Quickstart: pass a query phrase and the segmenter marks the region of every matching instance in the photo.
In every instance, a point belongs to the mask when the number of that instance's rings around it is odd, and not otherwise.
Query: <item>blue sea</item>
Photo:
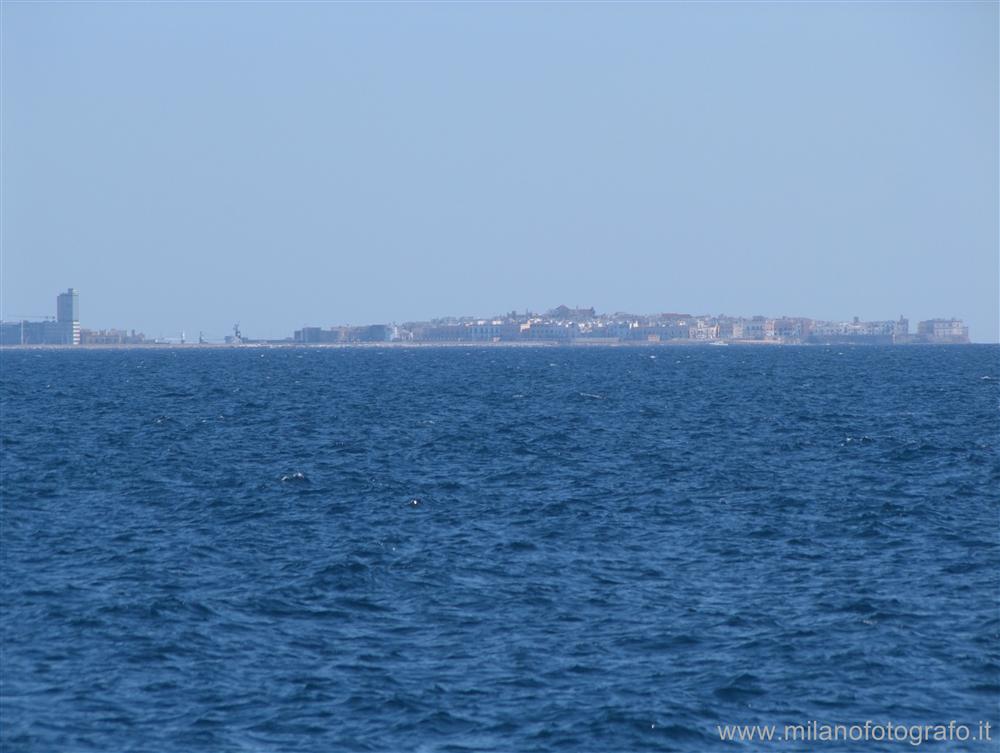
[[[0,354],[2,425],[0,748],[4,751],[531,751],[914,750],[900,742],[743,744],[720,741],[718,724],[1000,722],[1000,350],[996,347],[732,347],[8,350]],[[925,744],[921,749],[997,751],[995,740]]]

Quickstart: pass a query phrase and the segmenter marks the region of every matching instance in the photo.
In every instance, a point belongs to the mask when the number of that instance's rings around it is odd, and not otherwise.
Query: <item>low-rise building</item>
[[[781,317],[774,320],[774,337],[782,342],[797,343],[801,342],[811,333],[813,321],[807,318],[797,317]]]
[[[690,323],[688,329],[688,337],[693,340],[698,341],[710,341],[715,340],[719,337],[720,325],[714,321],[703,319],[697,319]]]
[[[718,321],[719,333],[718,335],[720,339],[733,340],[738,340],[743,338],[744,334],[744,323],[743,319],[734,317],[719,317]]]
[[[775,339],[775,320],[761,316],[755,316],[751,319],[747,320],[743,320],[742,333],[742,339],[762,341]]]
[[[0,344],[9,345],[70,345],[79,344],[79,334],[78,323],[66,322],[47,320],[37,321],[23,320],[21,321],[0,323]]]
[[[559,322],[549,322],[542,320],[536,320],[528,323],[527,328],[522,329],[521,337],[531,340],[539,340],[563,342],[574,339],[578,332],[578,327],[574,324]]]
[[[333,327],[325,329],[318,327],[304,327],[300,330],[296,330],[293,335],[293,341],[297,343],[310,344],[326,344],[342,342],[344,341],[343,333],[345,328],[341,327]]]
[[[959,319],[932,319],[918,322],[917,337],[919,341],[931,343],[969,343],[968,327]]]
[[[80,331],[80,345],[113,345],[142,344],[146,342],[145,335],[134,330],[129,331],[118,329],[91,330],[83,327]]]

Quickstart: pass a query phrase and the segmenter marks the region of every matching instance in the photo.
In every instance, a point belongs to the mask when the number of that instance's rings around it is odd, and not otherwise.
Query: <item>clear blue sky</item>
[[[979,342],[998,338],[998,3],[747,3],[117,3],[3,2],[3,314],[53,313],[57,291],[78,287],[84,327],[136,327],[150,335],[225,334],[237,319],[248,336],[282,337],[303,324],[365,323],[579,304],[607,311],[803,315],[824,318],[964,317]]]

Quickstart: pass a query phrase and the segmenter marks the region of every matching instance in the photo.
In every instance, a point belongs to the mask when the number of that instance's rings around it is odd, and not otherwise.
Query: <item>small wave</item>
[[[516,540],[508,543],[504,546],[505,549],[516,552],[532,551],[536,551],[538,548],[533,542],[525,540]]]
[[[853,444],[862,445],[870,444],[874,442],[874,439],[868,435],[854,436],[845,436],[844,440],[841,444],[841,446],[845,446]]]
[[[969,689],[973,692],[986,694],[995,697],[997,693],[1000,693],[1000,684],[996,683],[982,683],[974,685]]]
[[[726,701],[745,701],[757,696],[764,695],[765,691],[759,686],[759,679],[755,676],[747,673],[743,673],[721,686],[714,689],[713,694]]]
[[[281,475],[281,482],[294,483],[310,483],[308,477],[303,473],[298,471],[289,474]]]

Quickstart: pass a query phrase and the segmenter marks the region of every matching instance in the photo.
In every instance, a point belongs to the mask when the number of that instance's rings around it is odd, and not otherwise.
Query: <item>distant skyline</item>
[[[348,329],[352,327],[364,330],[373,326],[416,324],[427,324],[433,321],[462,322],[505,321],[513,317],[519,321],[527,321],[529,317],[533,319],[579,321],[583,311],[589,317],[616,321],[633,318],[638,320],[675,315],[679,318],[701,321],[708,319],[744,320],[765,319],[774,322],[785,320],[807,320],[819,324],[837,323],[842,324],[869,324],[874,323],[889,324],[906,323],[911,335],[916,334],[923,320],[912,320],[903,313],[898,319],[864,320],[856,316],[843,316],[824,321],[803,312],[788,313],[778,316],[767,313],[763,315],[743,312],[669,311],[664,309],[647,312],[631,310],[601,311],[591,306],[560,306],[536,307],[482,315],[455,313],[424,319],[411,317],[391,320],[379,319],[368,322],[340,322],[303,325],[303,328],[318,330]],[[125,324],[108,327],[89,326],[78,318],[79,291],[71,288],[57,295],[56,315],[39,313],[25,319],[71,320],[67,313],[68,299],[71,294],[73,317],[78,330],[96,332],[108,330],[118,333],[131,333],[145,336],[152,334]],[[156,339],[216,342],[227,340],[229,335],[238,333],[248,339],[257,339],[256,335],[240,330],[240,322],[235,322],[227,335],[207,334],[203,330],[185,331],[169,335],[156,334],[148,337],[149,342]],[[961,317],[927,317],[931,320],[964,321]],[[288,334],[260,339],[271,340],[293,339]],[[971,342],[983,342],[972,337]],[[12,323],[17,324],[17,319],[12,318]],[[300,333],[294,332],[295,340]]]
[[[33,3],[4,0],[2,14],[2,316],[54,314],[56,293],[75,287],[86,328],[133,327],[151,336],[222,336],[238,321],[249,336],[278,339],[305,325],[360,324],[580,305],[608,311],[802,315],[826,320],[962,317],[976,342],[1000,337],[1000,171],[998,3],[782,3]]]

